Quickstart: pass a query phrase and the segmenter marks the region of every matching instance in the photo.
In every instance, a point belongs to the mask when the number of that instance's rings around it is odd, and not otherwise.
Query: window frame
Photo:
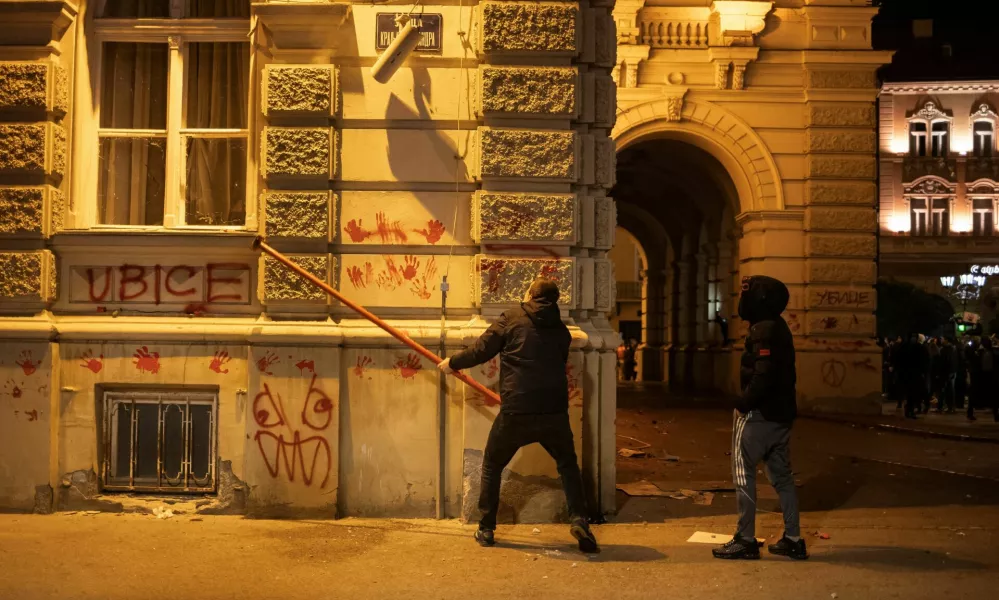
[[[953,117],[942,111],[933,100],[927,100],[922,107],[907,116],[907,130],[910,140],[910,156],[918,158],[947,158],[950,152],[951,138],[953,131]],[[917,133],[921,133],[925,138],[925,154],[918,154],[918,142],[913,144],[913,138],[917,137]],[[946,123],[946,131],[937,133],[934,132],[934,124]],[[912,125],[919,123],[924,124],[925,132],[914,132]],[[938,137],[942,138],[939,154],[934,154],[935,141]]]
[[[141,18],[137,19],[99,18],[93,13],[85,16],[92,35],[88,36],[87,60],[90,69],[81,69],[89,79],[81,89],[103,90],[104,43],[109,42],[166,44],[168,52],[165,177],[163,225],[108,224],[99,222],[100,139],[110,132],[116,137],[148,137],[151,133],[162,135],[161,131],[106,129],[100,127],[101,93],[95,93],[96,99],[87,101],[91,106],[90,114],[81,128],[80,161],[73,164],[79,174],[73,188],[76,196],[90,200],[72,207],[76,228],[95,230],[153,232],[244,232],[257,230],[257,181],[253,148],[256,135],[254,92],[257,78],[255,64],[252,58],[251,18]],[[247,65],[247,120],[245,129],[202,129],[186,127],[186,67],[191,42],[223,42],[247,44],[250,55]],[[245,219],[242,225],[200,225],[186,223],[186,139],[193,136],[203,139],[208,137],[245,139],[247,162],[245,181]]]
[[[999,129],[999,116],[987,103],[981,103],[975,112],[971,114],[969,127],[972,140],[972,146],[970,154],[977,158],[992,158],[996,156],[999,149],[997,145],[997,129]],[[980,123],[988,123],[991,127],[990,142],[988,146],[988,153],[979,152],[975,152],[976,142],[978,135],[974,128]],[[979,149],[983,149],[985,145],[979,145]]]

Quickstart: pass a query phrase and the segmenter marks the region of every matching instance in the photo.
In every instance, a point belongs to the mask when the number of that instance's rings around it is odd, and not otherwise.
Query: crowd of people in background
[[[965,337],[960,340],[944,337],[926,337],[920,334],[913,334],[908,339],[880,340],[883,357],[883,392],[885,397],[897,401],[897,409],[904,409],[906,417],[915,419],[919,413],[926,414],[931,411],[953,413],[959,410],[966,410],[968,420],[976,420],[975,409],[991,409],[994,419],[999,423],[999,344],[995,337]]]
[[[631,339],[623,342],[617,349],[617,359],[619,378],[622,381],[633,381],[637,380],[637,360],[636,355],[639,344],[637,340]]]

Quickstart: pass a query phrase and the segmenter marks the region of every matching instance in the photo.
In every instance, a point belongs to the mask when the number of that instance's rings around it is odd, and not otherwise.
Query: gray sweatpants
[[[756,488],[756,467],[761,461],[765,462],[766,475],[778,494],[783,514],[785,536],[800,537],[798,502],[790,459],[789,445],[791,425],[767,421],[758,411],[750,411],[745,417],[734,411],[732,465],[737,498],[738,522],[737,535],[746,538],[755,538]]]

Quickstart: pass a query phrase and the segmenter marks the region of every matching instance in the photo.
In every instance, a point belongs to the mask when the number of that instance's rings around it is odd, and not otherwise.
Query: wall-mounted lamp
[[[388,82],[395,73],[417,46],[420,40],[420,32],[415,26],[408,15],[399,15],[395,20],[400,29],[399,33],[373,66],[370,71],[373,78],[378,82],[383,84]]]

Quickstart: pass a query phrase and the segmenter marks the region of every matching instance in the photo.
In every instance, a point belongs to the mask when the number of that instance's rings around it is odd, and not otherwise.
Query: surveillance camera
[[[420,42],[420,32],[413,24],[408,15],[400,15],[395,19],[400,29],[397,36],[372,67],[370,73],[378,83],[387,83]]]

